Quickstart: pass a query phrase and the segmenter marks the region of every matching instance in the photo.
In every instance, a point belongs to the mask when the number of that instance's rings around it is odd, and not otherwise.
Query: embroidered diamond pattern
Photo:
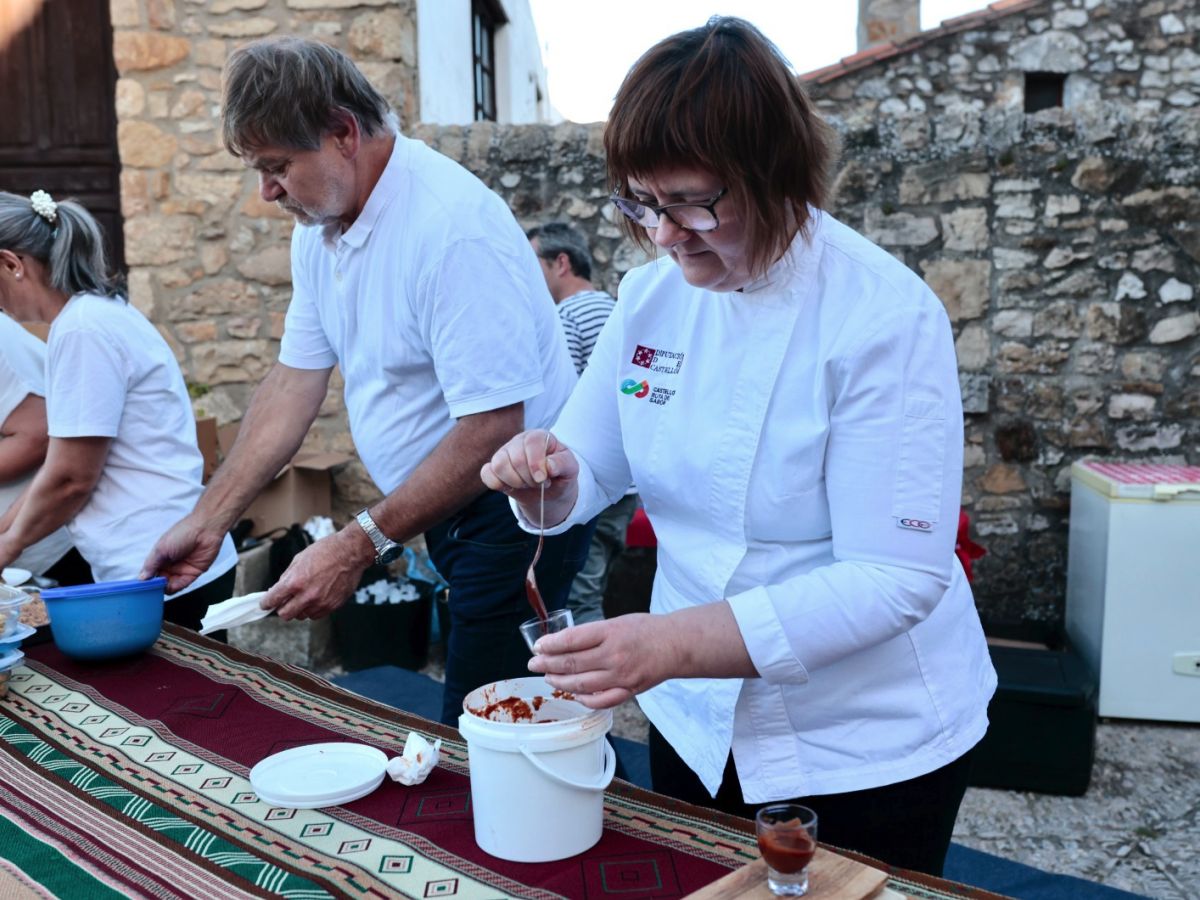
[[[43,685],[35,685],[29,688],[28,694],[40,693],[44,693],[51,689],[50,685],[41,684]],[[24,680],[25,676],[14,676],[12,680]]]
[[[270,821],[286,820],[294,818],[296,811],[292,809],[280,808],[271,808],[268,812],[265,818]]]
[[[456,896],[458,889],[458,879],[448,879],[444,880],[427,882],[425,889],[424,897],[428,898],[433,897],[443,897]]]
[[[106,715],[95,715],[86,717],[82,720],[82,724],[86,725],[99,724],[106,720],[110,716]]]
[[[45,701],[46,704],[55,703],[59,703],[63,702],[67,699],[68,695],[56,695],[51,697],[47,697]],[[21,680],[28,680],[28,676],[14,676],[12,680],[14,681]]]
[[[209,718],[217,718],[221,716],[233,697],[233,692],[218,691],[214,694],[181,698],[169,706],[168,712],[172,713]]]
[[[599,867],[601,880],[605,893],[630,893],[657,892],[663,889],[663,880],[656,861],[652,859],[639,860],[635,859],[610,862],[601,862]]]
[[[71,713],[82,712],[88,708],[89,704],[75,702],[67,704],[62,707],[62,711]]]
[[[231,782],[231,778],[227,777],[207,778],[201,785],[201,790],[210,790],[227,788]]]
[[[130,729],[126,726],[119,726],[121,727],[108,728],[102,731],[100,735],[101,738],[109,738],[118,736],[127,733]],[[68,711],[68,707],[64,707],[64,711]]]
[[[122,746],[144,746],[148,744],[151,739],[149,735],[140,734],[136,735],[132,735],[121,742]]]
[[[333,822],[322,822],[320,823],[311,823],[304,826],[301,832],[301,836],[305,838],[327,836],[332,832]]]
[[[149,755],[146,761],[150,763],[162,762],[170,760],[176,755],[175,751],[159,751]],[[189,772],[180,774],[193,774]]]
[[[411,872],[413,863],[413,856],[409,855],[403,856],[393,856],[389,855],[382,858],[379,870],[380,874],[408,874]]]
[[[256,794],[252,792],[240,792],[235,795],[232,801],[233,803],[238,804],[251,803],[258,802],[258,798]]]
[[[171,775],[190,775],[195,774],[201,770],[202,764],[192,763],[194,764],[183,764],[178,766],[172,771]],[[174,755],[172,751],[167,758]]]
[[[363,839],[357,839],[343,842],[339,848],[338,853],[343,854],[358,852],[368,849],[372,841],[368,837]]]

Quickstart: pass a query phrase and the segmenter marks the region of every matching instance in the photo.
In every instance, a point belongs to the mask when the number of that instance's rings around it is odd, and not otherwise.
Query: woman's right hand
[[[488,488],[502,492],[516,500],[526,520],[532,523],[539,523],[543,483],[545,483],[545,525],[549,527],[562,521],[569,514],[577,499],[579,466],[574,454],[551,433],[540,428],[518,434],[503,445],[481,469],[481,478]]]

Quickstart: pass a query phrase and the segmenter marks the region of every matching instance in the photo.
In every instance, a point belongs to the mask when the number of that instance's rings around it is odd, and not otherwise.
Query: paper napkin
[[[386,768],[388,775],[394,780],[409,786],[417,785],[423,783],[438,762],[440,749],[442,742],[440,738],[431,744],[426,738],[414,731],[410,731],[405,743],[402,755],[389,760]]]
[[[266,591],[260,591],[227,600],[210,606],[201,622],[200,634],[205,635],[215,631],[255,621],[270,615],[274,610],[262,609],[259,604]]]

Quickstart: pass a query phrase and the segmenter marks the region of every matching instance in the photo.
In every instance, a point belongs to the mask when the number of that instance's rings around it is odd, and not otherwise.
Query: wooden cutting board
[[[878,896],[889,876],[884,872],[819,847],[809,867],[809,887],[805,900],[861,900]],[[732,872],[702,889],[689,895],[685,900],[774,900],[775,896],[767,885],[767,871],[765,863],[760,859]]]

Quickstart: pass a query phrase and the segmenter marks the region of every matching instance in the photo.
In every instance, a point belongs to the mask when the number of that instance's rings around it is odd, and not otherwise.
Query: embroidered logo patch
[[[660,350],[642,345],[638,345],[631,360],[631,364],[649,369],[653,372],[670,375],[678,374],[681,368],[684,357],[683,352]]]
[[[897,527],[928,533],[931,532],[934,524],[928,521],[915,518],[906,518],[897,518]]]
[[[633,379],[626,379],[620,386],[621,392],[626,395],[631,395],[638,398],[644,398],[650,391],[650,386],[648,382],[644,380],[639,382]]]

